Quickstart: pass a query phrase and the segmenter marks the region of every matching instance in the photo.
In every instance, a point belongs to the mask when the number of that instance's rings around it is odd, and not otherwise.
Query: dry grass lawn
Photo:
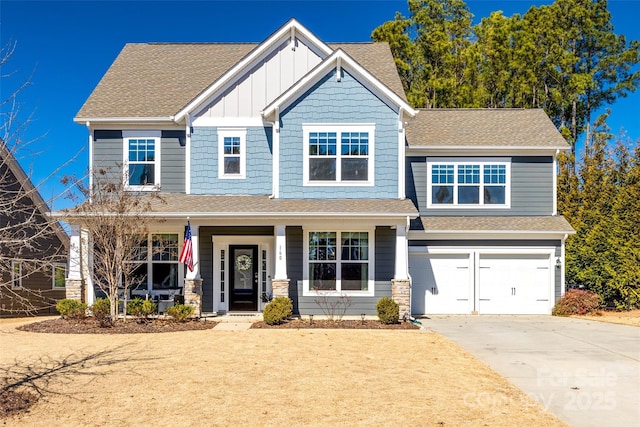
[[[597,321],[640,327],[640,310],[636,309],[637,310],[623,311],[620,312],[616,311],[600,311],[595,314],[591,314],[582,316],[571,316],[573,317]]]
[[[29,320],[0,320],[0,386],[24,380],[23,388],[42,394],[39,402],[26,414],[0,421],[7,425],[50,426],[137,426],[306,425],[355,426],[359,425],[482,426],[565,426],[562,422],[486,366],[443,337],[427,331],[366,330],[261,330],[233,331],[212,330],[156,334],[118,335],[71,335],[41,334],[17,331],[15,327]]]

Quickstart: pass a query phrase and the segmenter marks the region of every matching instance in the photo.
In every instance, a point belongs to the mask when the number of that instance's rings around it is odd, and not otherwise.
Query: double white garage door
[[[481,314],[549,314],[553,306],[554,284],[553,258],[552,251],[530,253],[509,251],[497,252],[493,251],[487,252],[475,250],[431,253],[423,251],[409,252],[409,269],[412,280],[412,314],[470,314],[474,312]]]

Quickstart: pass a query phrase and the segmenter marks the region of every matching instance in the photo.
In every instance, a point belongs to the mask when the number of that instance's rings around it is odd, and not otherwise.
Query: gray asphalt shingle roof
[[[207,43],[199,44],[145,43],[141,44],[133,43],[125,46],[77,114],[77,118],[170,117],[177,113],[259,45],[254,43]],[[404,100],[406,99],[389,46],[385,43],[337,43],[328,45],[334,49],[342,48],[345,52]]]
[[[152,214],[156,214],[170,216],[174,215],[209,216],[216,217],[229,216],[234,217],[248,215],[268,216],[272,214],[279,216],[306,216],[310,215],[327,216],[367,216],[371,217],[406,216],[416,217],[418,213],[411,200],[387,199],[274,199],[267,196],[232,195],[193,195],[170,193],[163,193],[160,199],[154,200],[152,204]]]
[[[574,233],[574,230],[568,222],[563,216],[532,216],[528,217],[520,216],[485,216],[463,217],[441,216],[424,216],[413,222],[411,229],[417,231],[423,230],[427,233],[434,232],[452,232],[456,233],[473,232],[529,232]]]
[[[569,148],[568,144],[558,131],[555,126],[543,110],[539,109],[421,109],[418,113],[406,126],[406,138],[409,147],[440,147],[444,148],[459,147],[498,147]]]

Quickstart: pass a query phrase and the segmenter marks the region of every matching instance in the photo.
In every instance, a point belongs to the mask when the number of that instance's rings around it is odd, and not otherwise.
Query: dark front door
[[[229,273],[230,293],[229,309],[232,311],[257,311],[258,307],[258,245],[231,245],[230,250],[232,265]]]

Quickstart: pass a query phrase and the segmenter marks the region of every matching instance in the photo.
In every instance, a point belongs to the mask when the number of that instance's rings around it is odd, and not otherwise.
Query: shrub
[[[263,316],[265,323],[272,325],[281,324],[288,318],[292,315],[293,311],[293,306],[292,301],[287,297],[281,297],[277,297],[267,304],[264,309]]]
[[[192,315],[194,311],[194,307],[190,305],[179,304],[172,306],[167,309],[167,314],[175,320],[179,322],[184,322],[188,317]]]
[[[112,325],[112,320],[110,316],[110,303],[109,299],[105,298],[98,298],[90,308],[91,311],[95,319],[99,321],[100,325],[104,327]]]
[[[330,321],[341,321],[343,317],[352,305],[352,299],[350,296],[342,294],[338,296],[331,296],[332,291],[328,291],[320,288],[314,288],[318,296],[313,300],[320,308],[322,312],[327,318]]]
[[[127,303],[127,313],[133,315],[131,316],[140,317],[142,314],[142,310],[143,300],[139,298],[134,298]]]
[[[582,315],[596,311],[600,306],[600,297],[595,293],[583,290],[568,290],[565,294],[556,304],[552,311],[552,315],[559,316]]]
[[[157,304],[150,300],[143,300],[139,298],[135,298],[127,303],[127,312],[132,315],[136,317],[142,317],[146,318],[151,315],[157,312]]]
[[[142,304],[141,311],[142,316],[146,318],[151,315],[157,312],[158,308],[157,304],[151,300],[144,300]]]
[[[395,324],[399,322],[399,305],[392,299],[388,297],[383,297],[377,302],[376,308],[379,320],[384,324]]]
[[[64,319],[84,319],[86,315],[87,304],[77,300],[71,299],[61,299],[56,305],[56,309]]]

